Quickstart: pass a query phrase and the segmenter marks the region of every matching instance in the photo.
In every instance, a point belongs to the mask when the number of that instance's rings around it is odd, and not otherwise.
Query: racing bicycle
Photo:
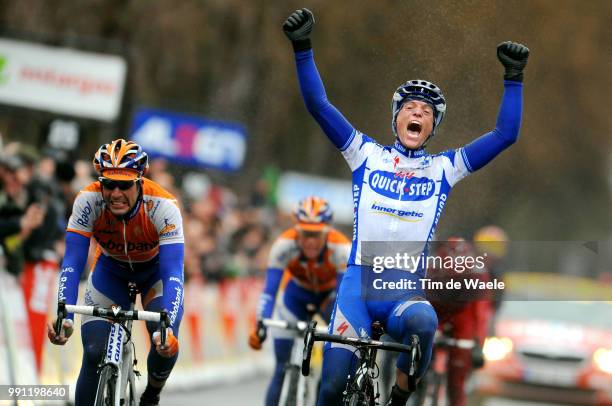
[[[309,304],[306,306],[307,316],[307,321],[300,321],[294,322],[282,320],[268,319],[260,320],[264,327],[283,329],[294,332],[295,336],[289,360],[285,366],[280,396],[278,406],[308,406],[314,404],[316,397],[313,393],[310,382],[300,373],[302,362],[302,344],[308,324],[316,313],[316,306]],[[264,332],[258,329],[258,335],[263,336]],[[320,328],[319,332],[324,332],[327,330]]]
[[[385,333],[379,320],[372,323],[372,339],[368,338],[345,337],[340,335],[318,332],[316,328],[316,321],[310,321],[304,339],[304,347],[302,363],[302,374],[308,376],[310,372],[310,359],[313,345],[315,341],[328,341],[353,346],[359,354],[359,365],[353,376],[349,373],[346,386],[343,395],[343,406],[377,406],[380,394],[376,380],[379,373],[376,363],[376,355],[378,350],[396,351],[410,354],[410,364],[408,378],[410,388],[416,388],[417,371],[421,356],[419,339],[417,335],[411,335],[410,345],[380,341],[380,337]]]
[[[95,306],[75,305],[68,305],[63,301],[58,302],[57,320],[54,326],[55,332],[59,334],[62,324],[68,313],[75,313],[104,318],[113,322],[109,334],[106,347],[106,351],[99,366],[99,381],[94,406],[137,406],[136,384],[134,379],[141,374],[135,369],[137,362],[135,355],[135,347],[131,337],[132,324],[133,320],[141,320],[159,323],[160,331],[161,347],[166,344],[166,329],[170,323],[167,311],[155,312],[134,310],[135,303],[138,292],[137,286],[133,283],[128,283],[128,291],[130,302],[130,310],[122,310],[117,306],[107,308]]]

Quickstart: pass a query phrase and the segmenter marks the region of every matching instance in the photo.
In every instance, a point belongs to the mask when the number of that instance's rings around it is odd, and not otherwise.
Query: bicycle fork
[[[129,345],[132,324],[132,320],[128,320],[124,326],[117,322],[113,323],[108,337],[107,348],[105,356],[102,365],[114,365],[114,371],[116,375],[115,394],[115,404],[116,406],[129,404],[129,399],[125,399],[127,385],[135,384],[131,375],[133,370],[135,375],[139,373],[132,368],[137,364],[135,363],[133,347]],[[130,386],[130,396],[135,397],[135,385]],[[131,300],[130,311],[134,311],[134,304],[135,300]]]
[[[113,323],[108,337],[107,348],[104,360],[103,361],[103,365],[114,365],[114,372],[116,376],[115,393],[114,400],[115,398],[115,405],[119,405],[123,384],[123,370],[122,365],[124,345],[124,339],[125,333],[120,323]]]

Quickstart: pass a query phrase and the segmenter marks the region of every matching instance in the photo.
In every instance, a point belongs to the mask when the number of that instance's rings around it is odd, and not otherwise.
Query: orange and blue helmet
[[[140,145],[132,141],[127,141],[123,139],[118,139],[109,143],[101,145],[94,156],[93,163],[94,168],[99,175],[114,180],[135,180],[141,178],[145,174],[148,169],[148,157]]]
[[[314,196],[310,196],[300,200],[294,212],[294,216],[298,229],[306,231],[322,231],[332,222],[333,213],[329,204],[326,199]]]

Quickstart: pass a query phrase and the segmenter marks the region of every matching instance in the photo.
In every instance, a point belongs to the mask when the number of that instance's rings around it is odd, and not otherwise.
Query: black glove
[[[258,350],[262,349],[262,345],[265,340],[267,336],[267,330],[265,325],[264,325],[262,320],[258,320],[254,330],[249,334],[248,342],[251,348]]]
[[[522,44],[509,41],[505,41],[497,46],[497,54],[498,58],[505,69],[504,79],[513,81],[522,82],[523,80],[523,70],[526,66],[529,55],[529,49]]]
[[[315,21],[313,13],[306,8],[294,11],[285,21],[282,27],[285,34],[292,42],[293,46],[295,52],[306,50],[311,48],[310,35],[314,25]]]

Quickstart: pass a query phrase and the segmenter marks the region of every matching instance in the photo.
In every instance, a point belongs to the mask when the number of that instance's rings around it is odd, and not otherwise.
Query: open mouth
[[[407,129],[409,132],[413,132],[420,133],[422,128],[422,127],[421,123],[414,121],[413,121],[408,124]]]

